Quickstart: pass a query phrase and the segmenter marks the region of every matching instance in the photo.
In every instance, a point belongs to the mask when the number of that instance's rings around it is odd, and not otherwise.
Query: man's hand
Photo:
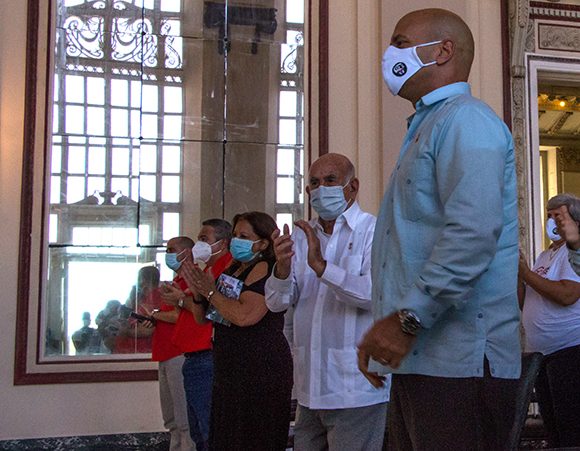
[[[160,295],[165,303],[173,306],[177,306],[180,299],[184,297],[185,293],[178,287],[171,283],[163,283],[160,287]]]
[[[577,222],[572,218],[568,210],[567,206],[564,205],[560,207],[561,213],[555,217],[559,235],[566,240],[568,246],[574,250],[580,249],[580,235],[579,226]]]
[[[323,257],[320,246],[320,242],[314,230],[309,223],[303,220],[299,220],[293,223],[304,232],[307,238],[308,250],[307,260],[309,265],[314,271],[318,277],[321,277],[326,268],[326,262]]]
[[[359,345],[359,367],[360,369],[362,359],[363,367],[362,372],[367,376],[363,370],[367,370],[369,357],[383,365],[398,368],[402,360],[409,352],[416,338],[415,336],[404,333],[401,329],[401,325],[398,316],[396,312],[376,322],[367,332]],[[367,363],[365,367],[365,358]]]
[[[358,368],[371,384],[376,388],[381,388],[384,384],[385,376],[381,376],[375,372],[371,372],[368,370],[369,360],[370,359],[369,355],[359,349],[357,353],[358,361]]]
[[[279,279],[286,279],[289,277],[291,270],[291,261],[294,254],[293,247],[293,242],[291,238],[288,225],[286,223],[283,227],[283,234],[281,235],[279,229],[276,229],[272,234],[273,245],[276,258],[275,277]]]

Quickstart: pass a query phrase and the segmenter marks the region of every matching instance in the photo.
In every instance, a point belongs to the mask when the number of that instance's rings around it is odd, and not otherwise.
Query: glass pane
[[[162,176],[162,202],[180,202],[180,177],[176,176]]]
[[[128,121],[128,110],[122,109],[111,109],[111,136],[129,136]]]
[[[105,174],[106,156],[105,148],[101,147],[89,147],[89,155],[88,172],[91,174]]]
[[[142,103],[142,110],[148,112],[158,112],[158,89],[156,86],[146,85],[144,84],[142,87],[142,97],[141,95]]]
[[[53,145],[52,148],[51,169],[52,174],[53,173],[57,173],[61,172],[61,167],[62,149],[60,145]]]
[[[49,242],[52,243],[56,242],[58,239],[58,215],[54,214],[50,214],[49,217]]]
[[[52,176],[51,179],[50,199],[50,203],[55,204],[57,204],[61,202],[61,190],[60,192],[61,177],[59,176]]]
[[[277,203],[294,203],[294,178],[277,177],[276,195],[277,193],[276,199]]]
[[[103,78],[87,77],[87,102],[90,104],[103,105],[105,102],[105,81]]]
[[[144,144],[140,146],[141,151],[139,156],[140,168],[140,172],[144,172],[155,173],[157,169],[157,150],[156,146],[152,145],[146,145]]]
[[[293,23],[304,23],[304,0],[287,0],[286,5],[286,21]]]
[[[297,105],[296,101],[297,97],[297,93],[292,91],[280,91],[280,116],[289,116],[293,117],[296,116]]]
[[[180,235],[180,229],[179,225],[180,221],[180,215],[177,213],[163,213],[163,240],[166,241],[172,238]]]
[[[180,172],[181,168],[181,151],[179,146],[163,146],[162,169],[164,173],[172,173]]]
[[[295,150],[291,149],[279,148],[277,155],[277,173],[280,174],[290,175],[294,175],[295,169],[294,158],[295,160]]]
[[[84,90],[84,77],[80,76],[72,75],[68,75],[65,77],[66,95],[66,101],[73,103],[83,103],[85,99]]]
[[[67,168],[69,173],[74,173],[78,174],[80,173],[85,174],[85,147],[71,146],[69,148],[68,164]]]
[[[182,96],[183,88],[179,87],[168,86],[164,88],[164,108],[165,112],[181,113],[183,108],[182,107]]]
[[[297,143],[296,128],[296,120],[287,120],[281,119],[279,122],[279,142],[282,144],[287,144],[292,145]]]
[[[112,151],[112,174],[117,175],[129,175],[129,149],[125,148],[114,148]]]
[[[71,176],[67,178],[67,193],[66,202],[69,204],[77,202],[85,198],[85,181],[84,177],[75,177]]]
[[[85,130],[84,127],[84,107],[79,106],[66,105],[66,124],[65,129],[67,134],[83,134]]]
[[[87,109],[87,133],[91,135],[104,135],[105,133],[104,129],[105,123],[105,108],[89,107]]]
[[[87,192],[89,193],[93,193],[96,191],[101,192],[105,191],[105,179],[102,177],[88,177],[87,182]]]
[[[139,197],[153,202],[156,200],[156,177],[154,176],[142,175],[140,178],[139,188],[140,192]]]
[[[111,79],[111,97],[110,104],[113,106],[128,106],[128,80]],[[139,89],[139,93],[138,98],[140,95],[140,83],[136,82],[132,82],[132,87],[137,86]]]

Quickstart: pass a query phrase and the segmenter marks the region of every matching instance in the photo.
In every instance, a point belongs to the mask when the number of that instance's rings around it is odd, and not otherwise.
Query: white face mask
[[[422,68],[431,65],[436,64],[436,60],[428,63],[423,63],[417,54],[416,48],[437,44],[443,41],[435,41],[422,44],[412,47],[404,48],[398,48],[391,45],[386,50],[383,56],[382,63],[382,70],[384,79],[390,91],[393,95],[397,95],[404,84],[409,79]]]
[[[223,240],[220,240],[210,245],[209,243],[202,241],[197,241],[194,246],[192,250],[193,257],[195,262],[200,262],[207,263],[211,257],[220,251],[212,252],[212,247]]]
[[[558,232],[557,224],[553,218],[548,218],[547,222],[546,223],[546,232],[548,236],[551,240],[555,242],[560,240],[562,239]]]

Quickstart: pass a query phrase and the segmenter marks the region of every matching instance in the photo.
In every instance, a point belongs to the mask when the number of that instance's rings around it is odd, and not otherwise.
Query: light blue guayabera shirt
[[[489,359],[492,377],[517,378],[520,372],[519,312],[516,290],[518,262],[518,233],[516,183],[512,137],[506,126],[486,104],[471,96],[468,83],[454,83],[435,90],[421,98],[416,105],[416,113],[408,119],[408,128],[397,164],[382,202],[375,231],[372,252],[372,275],[374,315],[377,320],[403,308],[417,314],[425,329],[419,332],[415,345],[397,370],[383,367],[374,362],[371,369],[381,372],[409,373],[446,377],[470,377],[483,375],[484,354]]]

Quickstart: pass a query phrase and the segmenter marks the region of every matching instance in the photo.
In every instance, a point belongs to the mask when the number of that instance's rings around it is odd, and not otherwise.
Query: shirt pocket
[[[403,218],[410,221],[417,221],[437,211],[437,204],[434,162],[426,156],[416,159],[412,161],[406,171],[404,171],[399,181],[399,187],[401,195],[401,203],[400,207]]]
[[[354,392],[356,379],[359,373],[356,349],[328,349],[328,365],[327,372],[328,386],[331,390],[335,390],[339,392]]]

